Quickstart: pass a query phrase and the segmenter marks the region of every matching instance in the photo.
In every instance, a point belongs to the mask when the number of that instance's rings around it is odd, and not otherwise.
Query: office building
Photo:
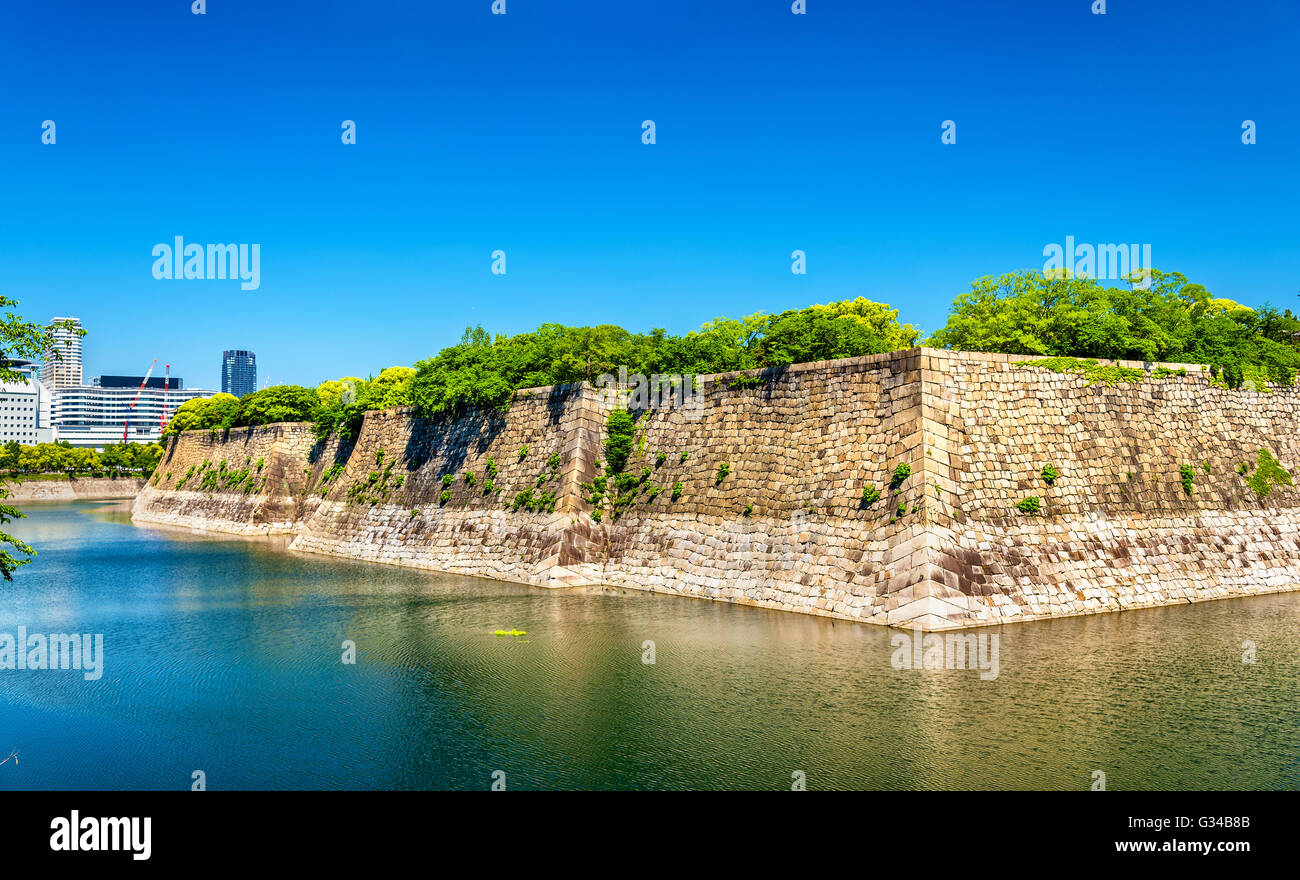
[[[92,385],[57,388],[52,393],[51,417],[56,428],[56,439],[75,446],[100,448],[122,442],[124,438],[129,442],[153,442],[160,439],[163,425],[164,407],[168,421],[182,403],[195,398],[210,398],[215,391],[199,389],[170,388],[166,390],[150,381],[144,389],[140,389],[141,377],[98,377]],[[104,384],[104,380],[115,378],[125,382]]]
[[[8,369],[23,374],[19,379],[0,383],[0,444],[16,442],[22,445],[32,445],[52,442],[53,436],[51,417],[51,394],[38,376],[37,365],[25,360],[10,360],[5,363]]]
[[[256,391],[256,366],[255,353],[247,350],[227,350],[223,352],[222,367],[222,392],[241,397]]]

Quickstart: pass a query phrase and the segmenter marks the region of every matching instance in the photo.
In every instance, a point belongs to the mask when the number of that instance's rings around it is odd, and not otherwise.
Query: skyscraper
[[[71,322],[75,330],[62,327],[53,330],[53,345],[46,351],[43,365],[40,371],[41,382],[51,390],[65,386],[77,386],[82,384],[82,338],[79,332],[81,328],[80,320],[75,317],[53,317],[50,323]]]
[[[245,350],[227,350],[223,352],[221,391],[240,397],[256,391],[256,364],[254,352]]]

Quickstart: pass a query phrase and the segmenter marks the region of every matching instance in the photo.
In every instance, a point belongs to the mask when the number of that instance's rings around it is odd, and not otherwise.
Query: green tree
[[[311,421],[320,403],[316,389],[293,385],[280,385],[268,387],[240,398],[240,410],[234,422],[234,426],[255,426],[281,422],[300,422]]]
[[[1152,270],[1149,284],[1128,288],[1106,287],[1094,279],[1058,273],[1023,272],[977,279],[969,292],[956,297],[947,324],[931,338],[930,344],[960,350],[992,351],[1013,354],[1202,363],[1222,372],[1229,384],[1238,383],[1247,371],[1289,385],[1300,368],[1300,321],[1268,309],[1258,312],[1229,299],[1214,298],[1202,285],[1191,283],[1181,273]]]
[[[240,400],[232,395],[225,393],[219,393],[209,398],[196,398],[185,402],[174,412],[164,432],[164,437],[187,430],[210,429],[224,429],[234,426],[241,410]]]
[[[757,343],[758,360],[768,367],[873,354],[914,347],[919,334],[913,326],[898,324],[898,310],[860,297],[854,300],[784,312],[771,318]]]
[[[43,358],[47,351],[56,359],[62,356],[55,343],[54,332],[60,330],[84,335],[85,331],[73,327],[70,322],[59,322],[53,325],[45,326],[26,321],[10,309],[20,303],[0,295],[0,308],[7,309],[0,321],[0,382],[26,382],[26,376],[9,365],[15,360]],[[29,561],[36,552],[30,545],[0,529],[0,576],[11,582],[15,569]],[[26,516],[20,510],[2,502],[11,493],[0,484],[0,526],[8,525],[12,520]]]
[[[19,458],[21,450],[21,446],[17,441],[11,440],[4,444],[0,449],[0,469],[11,471],[16,470],[19,465]]]
[[[123,442],[105,448],[100,455],[100,460],[103,467],[108,470],[119,472],[130,467],[133,461],[130,449],[131,444]]]

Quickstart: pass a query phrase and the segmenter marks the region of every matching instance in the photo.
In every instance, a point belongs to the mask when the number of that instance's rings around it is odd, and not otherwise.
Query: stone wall
[[[611,397],[586,385],[520,391],[508,412],[472,412],[454,421],[416,419],[404,408],[367,414],[355,444],[315,446],[305,424],[232,431],[228,440],[190,431],[173,443],[136,505],[136,519],[236,532],[292,532],[293,549],[547,585],[597,584],[665,592],[872,622],[940,629],[1300,588],[1300,493],[1287,486],[1260,500],[1236,469],[1266,447],[1289,469],[1300,459],[1300,390],[1276,387],[1268,393],[1214,387],[1200,368],[1110,386],[1017,363],[1023,358],[917,350],[791,367],[784,370],[697,378],[694,405],[644,410],[625,471],[635,476],[617,516],[593,517],[589,486],[599,473]],[[177,486],[184,469],[222,460],[235,472],[265,457],[263,471],[230,487]],[[1015,503],[1031,495],[1041,498],[1041,514],[1021,514]],[[1180,466],[1194,467],[1193,492],[1184,492]],[[525,490],[543,503],[513,507]],[[1050,486],[1040,475],[1049,463],[1060,475]],[[899,464],[911,474],[890,485]],[[862,497],[868,486],[880,494],[871,504]]]
[[[339,453],[337,441],[318,448],[309,423],[284,423],[254,428],[235,428],[224,438],[220,432],[190,431],[172,439],[146,487],[140,491],[133,509],[133,520],[239,534],[292,534],[320,500],[312,491]]]
[[[474,412],[453,422],[416,419],[404,408],[368,413],[344,471],[331,484],[291,545],[294,549],[385,563],[450,571],[531,583],[560,584],[579,582],[564,566],[582,556],[574,550],[589,530],[579,512],[579,481],[589,475],[597,434],[603,424],[592,389],[575,385],[518,392],[509,412]],[[549,500],[539,509],[512,508],[515,495],[526,490]]]
[[[929,481],[941,487],[928,507],[935,548],[916,586],[917,597],[929,603],[930,625],[1022,619],[1167,604],[1300,588],[1300,496],[1295,487],[1280,487],[1261,500],[1248,486],[1240,465],[1253,469],[1260,449],[1267,449],[1290,471],[1300,462],[1300,387],[1272,387],[1265,393],[1214,387],[1200,366],[1184,365],[1189,375],[1146,379],[1138,383],[1088,384],[1084,377],[1017,365],[1018,358],[1000,355],[927,351],[934,377],[926,386]],[[1045,515],[1024,516],[1015,504],[1030,495],[1041,498]],[[1049,486],[1040,474],[1050,463],[1061,475]],[[1180,471],[1189,466],[1193,477],[1190,495],[1184,488]],[[1151,371],[1159,364],[1124,363]]]
[[[19,482],[11,482],[3,484],[7,492],[6,502],[39,501],[55,501],[87,499],[133,498],[146,483],[142,478],[103,478],[81,477],[74,480],[64,479],[23,479]]]

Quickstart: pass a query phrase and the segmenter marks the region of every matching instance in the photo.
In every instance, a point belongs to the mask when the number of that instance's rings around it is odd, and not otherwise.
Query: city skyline
[[[978,276],[1043,267],[1047,249],[1068,241],[1141,245],[1159,269],[1180,271],[1221,297],[1291,308],[1300,273],[1290,234],[1295,190],[1290,148],[1300,131],[1291,107],[1297,74],[1284,63],[1300,29],[1295,7],[1270,2],[1248,10],[1205,2],[1116,5],[1096,16],[1085,2],[1016,10],[989,32],[983,7],[939,2],[869,8],[821,0],[796,17],[788,6],[668,1],[650,6],[576,2],[542,10],[522,3],[495,17],[486,2],[434,8],[382,3],[364,11],[295,3],[209,11],[88,8],[69,18],[55,5],[30,8],[0,31],[12,96],[0,110],[0,159],[12,170],[5,202],[15,209],[40,205],[0,240],[0,288],[32,320],[73,310],[93,329],[87,372],[141,373],[154,356],[178,364],[198,387],[220,387],[213,353],[237,344],[263,353],[261,368],[278,382],[308,385],[431,357],[477,323],[493,334],[525,332],[547,321],[687,332],[716,317],[772,312],[861,295],[891,305],[928,333],[942,326],[950,302]],[[155,280],[155,248],[182,239],[204,248],[203,280]],[[212,246],[236,247],[229,260],[260,261],[255,290],[212,271]],[[237,66],[227,52],[250,28],[266,36]],[[120,28],[137,35],[129,56],[100,35]],[[791,274],[793,252],[805,253],[807,275]],[[42,143],[42,121],[57,123],[56,143]],[[508,258],[506,275],[491,274],[498,249]],[[655,144],[642,143],[647,120],[655,122]]]

